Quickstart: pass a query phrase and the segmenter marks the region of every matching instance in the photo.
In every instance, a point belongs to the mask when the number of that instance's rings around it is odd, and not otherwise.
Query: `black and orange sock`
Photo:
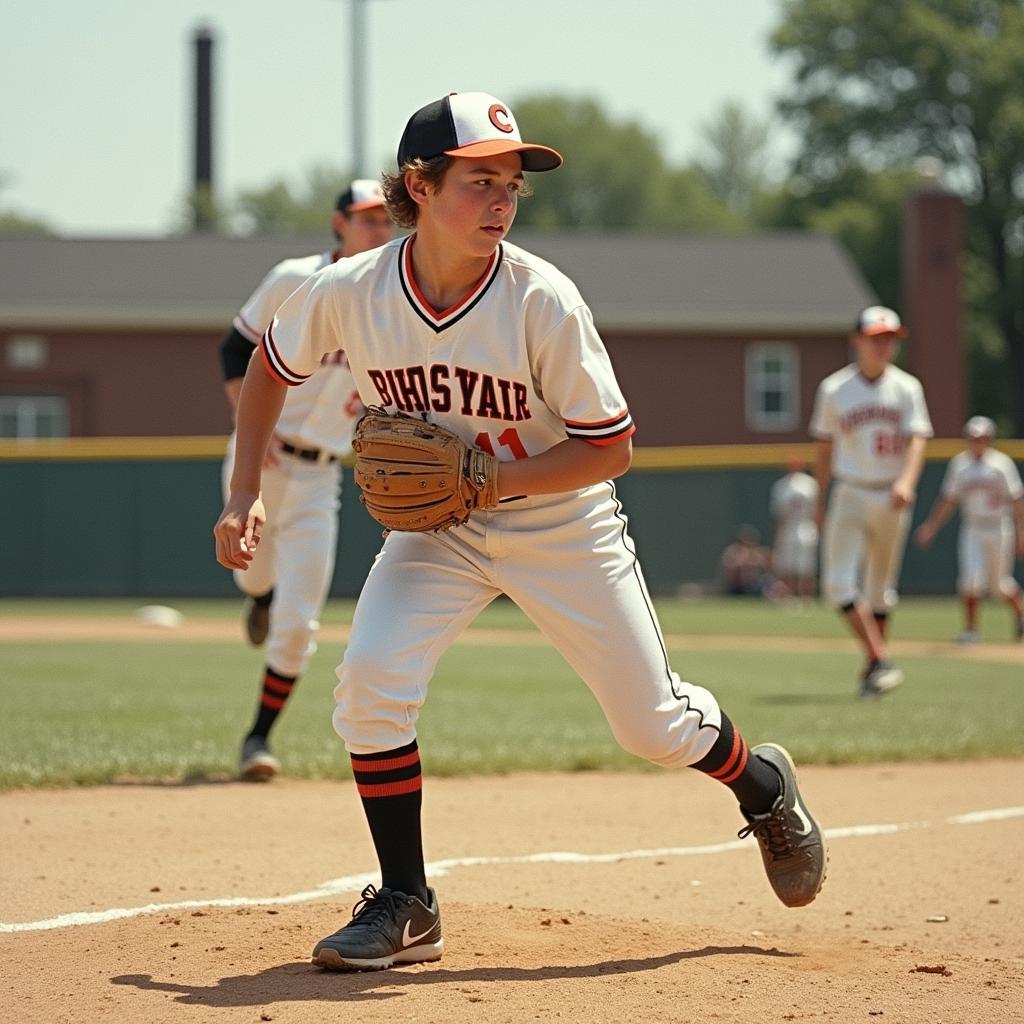
[[[751,756],[746,743],[739,731],[735,728],[726,714],[721,712],[722,723],[718,738],[706,756],[691,767],[723,783],[734,793],[743,808],[750,814],[763,814],[769,811],[781,792],[781,780],[775,769],[755,756]]]
[[[257,735],[266,738],[292,692],[298,677],[282,675],[266,665],[259,704],[255,721],[249,735]]]
[[[410,744],[392,750],[370,754],[350,754],[353,772],[381,868],[383,886],[416,896],[426,902],[427,895],[421,827],[422,773],[417,743],[414,739]]]
[[[873,612],[873,617],[883,643],[887,638],[889,623],[889,613],[885,612]]]

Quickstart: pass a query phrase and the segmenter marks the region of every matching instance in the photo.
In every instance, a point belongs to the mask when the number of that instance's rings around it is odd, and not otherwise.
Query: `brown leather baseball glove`
[[[370,406],[357,424],[352,442],[355,455],[354,479],[362,491],[360,499],[374,519],[388,530],[414,532],[443,531],[466,522],[473,510],[497,507],[497,458],[469,446],[451,430],[402,413],[390,414],[380,407]]]

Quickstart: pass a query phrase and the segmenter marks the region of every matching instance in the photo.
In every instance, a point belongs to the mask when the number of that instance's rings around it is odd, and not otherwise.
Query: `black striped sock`
[[[718,738],[706,756],[691,767],[723,783],[734,793],[743,808],[751,814],[760,814],[768,812],[781,792],[781,781],[775,769],[755,756],[750,756],[746,742],[726,714],[721,712],[722,723]]]
[[[427,894],[421,828],[422,772],[417,743],[414,739],[410,744],[391,750],[367,755],[351,754],[353,773],[381,867],[382,885],[427,900]]]
[[[258,735],[266,738],[291,694],[298,677],[279,674],[266,665],[262,686],[260,700],[255,721],[249,735]]]

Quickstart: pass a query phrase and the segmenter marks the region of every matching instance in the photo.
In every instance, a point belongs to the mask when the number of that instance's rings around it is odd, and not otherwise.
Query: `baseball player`
[[[770,884],[783,902],[794,907],[813,901],[825,877],[822,833],[801,800],[790,755],[772,743],[750,748],[708,690],[683,680],[673,671],[612,480],[629,468],[634,425],[588,307],[571,281],[551,265],[506,241],[527,172],[553,171],[563,160],[552,148],[523,142],[510,107],[487,93],[450,94],[413,113],[399,142],[398,173],[383,180],[389,211],[413,235],[314,274],[278,311],[246,376],[239,409],[237,455],[229,500],[214,530],[220,563],[245,570],[264,529],[265,511],[259,499],[261,462],[288,385],[303,384],[325,353],[343,347],[363,401],[441,425],[498,458],[495,504],[446,532],[389,532],[360,594],[336,689],[335,728],[345,742],[381,868],[382,886],[365,888],[348,924],[316,945],[313,962],[335,969],[375,969],[440,958],[443,946],[437,900],[425,877],[420,818],[422,777],[415,723],[438,659],[482,609],[502,593],[517,602],[592,689],[622,746],[666,768],[691,766],[726,784],[736,796],[748,825],[740,833],[757,835]]]
[[[969,418],[964,429],[968,449],[956,455],[949,463],[940,494],[929,515],[915,533],[915,541],[922,548],[929,547],[935,536],[959,505],[962,519],[958,550],[959,575],[958,588],[962,597],[964,613],[964,630],[957,638],[957,642],[969,644],[978,642],[977,615],[979,598],[988,593],[1002,595],[1013,611],[1015,636],[1018,641],[1024,639],[1024,602],[1019,584],[1013,575],[1015,556],[1024,556],[1024,487],[1014,461],[992,447],[996,429],[993,420],[983,416]]]
[[[817,519],[824,522],[822,554],[822,588],[828,601],[839,610],[865,651],[866,665],[861,676],[860,696],[868,698],[881,696],[903,682],[903,673],[888,659],[886,641],[888,618],[898,599],[896,586],[927,439],[933,432],[921,384],[914,376],[891,364],[899,342],[907,333],[895,310],[874,305],[861,312],[850,338],[856,361],[825,378],[818,387],[809,430],[817,440],[816,477],[819,489]]]
[[[770,508],[775,524],[772,553],[772,568],[790,595],[801,601],[814,595],[819,531],[815,517],[819,490],[817,481],[805,471],[805,462],[798,456],[791,456],[786,463],[786,474],[773,484],[770,493]]]
[[[325,354],[307,386],[290,392],[267,451],[262,477],[263,499],[272,519],[259,552],[245,573],[234,572],[237,585],[247,597],[246,629],[250,642],[259,647],[266,641],[266,657],[255,721],[241,744],[240,777],[250,780],[270,779],[281,767],[268,746],[268,735],[316,649],[315,636],[333,572],[337,538],[341,457],[349,451],[353,425],[362,408],[346,358],[338,351]],[[239,312],[221,346],[225,390],[234,415],[250,358],[279,305],[306,279],[321,268],[386,243],[394,234],[379,181],[358,179],[339,196],[332,218],[332,230],[339,244],[333,251],[282,261],[271,270]],[[233,436],[222,469],[226,495],[233,468],[235,440]]]

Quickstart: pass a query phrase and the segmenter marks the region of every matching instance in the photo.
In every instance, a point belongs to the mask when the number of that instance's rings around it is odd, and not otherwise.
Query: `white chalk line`
[[[291,905],[359,891],[378,878],[377,872],[345,876],[325,882],[311,890],[282,896],[255,898],[244,897],[192,900],[89,912],[74,912],[34,922],[0,923],[0,934],[44,930],[102,923],[144,915],[211,908],[264,907]],[[446,859],[428,863],[425,870],[428,878],[443,877],[456,868],[503,865],[548,863],[567,864],[601,864],[643,859],[718,854],[750,848],[752,840],[746,839],[698,846],[657,848],[598,854],[555,851],[513,856],[481,856]],[[881,836],[934,827],[934,823],[921,821],[890,824],[859,825],[826,829],[824,833],[828,840],[870,836]],[[944,818],[940,825],[966,825],[1005,821],[1024,816],[1024,805],[962,814]]]

